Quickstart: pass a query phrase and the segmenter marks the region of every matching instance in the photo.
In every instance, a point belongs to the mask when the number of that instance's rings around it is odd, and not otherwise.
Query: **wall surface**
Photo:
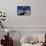
[[[0,0],[0,10],[2,10],[3,12],[6,12],[6,15],[7,15],[7,22],[5,24],[6,27],[8,27],[8,29],[12,29],[10,31],[21,31],[19,32],[20,33],[20,36],[19,36],[19,34],[15,33],[13,35],[10,36],[13,37],[14,40],[15,40],[14,43],[15,44],[15,42],[17,38],[17,40],[20,39],[18,38],[19,37],[23,36],[24,34],[27,34],[27,33],[30,34],[30,33],[33,33],[31,31],[38,31],[39,32],[39,31],[45,31],[44,33],[46,33],[46,0],[24,0],[24,1],[22,0],[19,2],[19,0]],[[24,6],[27,6],[27,5],[31,6],[31,16],[17,16],[17,6],[19,6],[19,5],[21,6],[22,5],[23,6],[24,5]],[[17,46],[20,45],[20,43],[16,43]],[[24,2],[24,1],[27,1],[27,2]],[[16,36],[14,37],[14,35]],[[2,36],[0,36],[1,38]],[[2,34],[0,33],[0,34]],[[14,45],[14,46],[16,46]],[[37,33],[37,32],[36,32]],[[43,32],[42,33],[43,33]],[[17,41],[18,42],[18,41]]]
[[[8,22],[6,24],[7,27],[46,27],[46,6],[45,3],[46,5],[46,0],[24,0],[26,1],[21,0],[19,3],[19,0],[15,1],[17,0],[0,0],[0,10],[4,11],[5,12],[6,12]],[[17,6],[21,5],[19,6],[23,5],[21,6],[25,5],[26,7],[27,5],[31,6],[31,16],[17,16]],[[29,2],[24,2],[27,1]]]

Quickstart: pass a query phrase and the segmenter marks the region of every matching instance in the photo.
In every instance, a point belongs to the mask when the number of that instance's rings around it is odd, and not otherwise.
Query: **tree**
[[[4,12],[0,11],[0,27],[3,28],[4,27],[4,23],[6,19],[6,16]]]

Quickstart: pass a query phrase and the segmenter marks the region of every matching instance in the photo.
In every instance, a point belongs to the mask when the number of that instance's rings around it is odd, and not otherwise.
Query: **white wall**
[[[28,3],[27,2],[26,3],[22,1],[21,3],[18,2],[18,0],[0,0],[0,8],[3,11],[6,12],[7,18],[8,19],[8,22],[6,24],[7,27],[13,27],[13,28],[11,28],[12,31],[14,30],[14,31],[20,31],[20,36],[26,34],[29,32],[30,33],[31,31],[46,31],[46,0],[28,0],[29,1]],[[31,6],[31,13],[32,13],[31,16],[17,16],[17,7],[18,5],[28,5]],[[15,27],[21,27],[21,28],[15,28]],[[16,34],[17,37],[18,38],[18,35]],[[32,2],[30,3],[30,2]],[[25,28],[25,27],[27,27]],[[23,28],[24,27],[24,28]],[[31,28],[30,27],[31,27]],[[8,28],[9,29],[9,28]],[[24,31],[24,32],[23,32]],[[36,32],[37,33],[37,32]],[[46,32],[45,32],[46,33]]]
[[[27,0],[28,2],[28,3],[23,1],[23,0],[20,2],[17,1],[19,0],[15,1],[17,0],[0,0],[0,9],[3,11],[5,11],[9,22],[7,22],[6,26],[9,27],[17,27],[15,26],[20,27],[46,27],[46,6],[45,3],[46,5],[46,0]],[[31,6],[31,14],[32,12],[31,16],[17,16],[17,6],[19,5],[27,5]],[[31,2],[31,3],[30,4],[30,2]]]

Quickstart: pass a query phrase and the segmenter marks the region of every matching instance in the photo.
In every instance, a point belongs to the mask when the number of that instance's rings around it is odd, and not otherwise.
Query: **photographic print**
[[[17,6],[17,15],[20,16],[30,16],[31,14],[31,7],[29,6]]]

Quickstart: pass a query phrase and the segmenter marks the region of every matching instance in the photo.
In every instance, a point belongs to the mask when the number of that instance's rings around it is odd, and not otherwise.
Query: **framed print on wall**
[[[20,16],[30,16],[31,14],[31,7],[29,6],[17,6],[17,15]]]

